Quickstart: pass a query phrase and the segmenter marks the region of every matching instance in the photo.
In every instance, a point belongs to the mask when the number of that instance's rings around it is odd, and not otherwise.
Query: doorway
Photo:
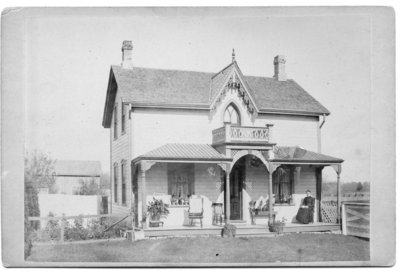
[[[243,183],[245,179],[245,157],[241,158],[234,166],[231,172],[229,185],[230,187],[230,213],[231,211],[230,218],[232,220],[242,220],[243,218]]]

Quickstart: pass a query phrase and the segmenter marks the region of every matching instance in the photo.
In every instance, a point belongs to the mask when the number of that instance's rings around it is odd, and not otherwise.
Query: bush
[[[73,224],[66,220],[62,220],[64,223],[64,241],[77,241],[95,239],[104,239],[115,238],[120,236],[120,229],[128,229],[129,225],[125,222],[118,224],[106,232],[105,230],[113,224],[120,220],[122,218],[94,218],[88,219],[86,225],[84,223],[83,215],[74,219]],[[34,233],[33,241],[41,242],[56,241],[60,240],[60,236],[61,228],[59,224],[59,221],[49,220],[47,224],[45,229],[41,229]],[[48,216],[54,216],[51,212]]]
[[[35,221],[33,222],[29,221],[28,217],[33,216],[40,216],[39,208],[37,192],[30,180],[25,181],[24,205],[24,243],[25,241],[24,248],[24,258],[26,259],[30,254],[32,246],[32,239],[34,235],[35,231],[39,226],[39,222]]]

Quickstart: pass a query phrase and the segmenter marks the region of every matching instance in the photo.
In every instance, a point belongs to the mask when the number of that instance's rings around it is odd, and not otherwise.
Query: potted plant
[[[168,205],[163,202],[163,200],[159,199],[155,199],[153,196],[153,201],[149,202],[147,208],[147,213],[150,217],[150,221],[152,221],[158,225],[157,221],[158,222],[159,222],[161,217],[163,216],[167,216],[169,214]]]
[[[269,231],[272,232],[277,232],[277,234],[282,234],[286,223],[287,219],[283,217],[280,221],[278,220],[276,220],[270,224],[269,225]]]

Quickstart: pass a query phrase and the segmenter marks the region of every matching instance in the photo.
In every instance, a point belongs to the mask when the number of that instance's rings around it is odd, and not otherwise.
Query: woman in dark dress
[[[307,195],[303,200],[303,202],[296,216],[296,220],[301,223],[306,224],[315,222],[314,221],[314,208],[315,200],[316,199],[311,196],[311,191],[307,189],[306,195]]]

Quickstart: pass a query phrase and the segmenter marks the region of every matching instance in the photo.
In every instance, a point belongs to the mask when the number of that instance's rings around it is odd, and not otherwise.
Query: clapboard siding
[[[255,123],[256,126],[265,126],[265,124],[273,124],[273,141],[277,143],[280,146],[300,146],[312,151],[318,152],[318,117],[305,116],[283,115],[260,114],[256,120]]]
[[[125,216],[129,214],[129,208],[127,207],[114,204],[113,205],[112,214],[114,215]]]
[[[146,195],[151,195],[154,193],[162,193],[167,194],[168,192],[168,188],[167,163],[155,163],[146,173]]]
[[[122,103],[119,92],[117,92],[117,97],[115,105],[117,106],[117,138],[114,138],[114,117],[115,113],[113,111],[112,124],[110,129],[111,131],[111,165],[110,169],[111,181],[111,190],[112,188],[111,199],[113,204],[112,211],[118,210],[116,205],[125,207],[129,207],[131,204],[131,172],[129,154],[129,126],[130,124],[128,118],[128,108],[129,107],[125,106],[125,133],[121,133],[121,107]],[[122,206],[122,184],[121,180],[122,176],[121,171],[121,166],[122,160],[126,160],[126,171],[125,175],[126,181],[126,204]],[[115,203],[114,196],[114,166],[115,162],[118,166],[118,182],[117,193],[118,191],[117,203]]]
[[[300,173],[300,182],[294,186],[296,195],[297,194],[306,194],[304,193],[309,189],[314,197],[316,194],[316,175],[315,168],[306,167],[302,167]]]
[[[260,197],[262,196],[264,197],[268,196],[268,189],[269,175],[267,170],[265,166],[261,165],[258,167],[254,167],[250,165],[249,164],[246,168],[246,182],[244,186],[247,192],[252,200],[256,200]]]
[[[221,192],[221,170],[219,166],[215,164],[195,164],[195,194],[203,195],[207,197],[211,202],[216,202],[218,197]]]
[[[135,158],[161,146],[168,143],[184,143],[207,144],[211,144],[212,138],[212,129],[210,126],[208,118],[208,112],[204,111],[184,110],[147,110],[136,109],[132,114],[133,135],[132,140],[133,149],[132,157]]]
[[[195,177],[194,188],[195,194],[203,195],[207,197],[212,201],[216,201],[221,192],[220,187],[218,190],[216,185],[220,185],[221,181],[220,176],[220,169],[218,165],[214,164],[195,164]],[[167,163],[155,163],[146,173],[146,195],[151,195],[155,193],[159,193],[168,194],[168,167]],[[216,175],[212,175],[208,172],[208,168],[212,168]]]

